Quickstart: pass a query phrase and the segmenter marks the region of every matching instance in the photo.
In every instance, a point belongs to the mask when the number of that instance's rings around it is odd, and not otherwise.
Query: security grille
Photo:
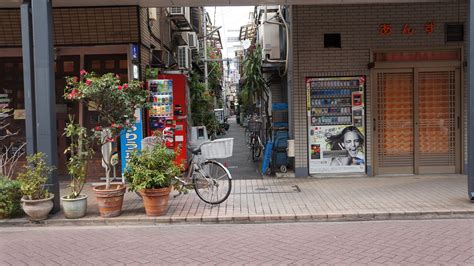
[[[420,166],[456,166],[456,118],[455,71],[435,71],[433,72],[421,72],[418,74],[419,94],[419,162]]]
[[[383,168],[400,167],[405,167],[412,171],[414,157],[413,136],[414,131],[413,120],[413,73],[377,73],[377,97],[378,101],[377,108],[378,108],[376,125],[377,129],[378,149],[377,148],[379,167],[381,171]]]

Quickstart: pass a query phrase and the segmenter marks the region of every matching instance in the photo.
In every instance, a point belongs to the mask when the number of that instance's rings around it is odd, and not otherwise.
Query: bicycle
[[[260,137],[260,131],[262,126],[262,122],[258,119],[253,119],[248,122],[248,132],[250,132],[247,142],[251,151],[252,160],[257,161],[260,157],[264,146]]]
[[[233,142],[233,138],[227,138],[225,139],[219,139],[212,141],[207,141],[202,143],[196,148],[191,150],[192,156],[183,175],[183,178],[177,177],[175,178],[186,188],[192,187],[200,199],[209,204],[216,205],[225,201],[230,195],[232,187],[232,176],[226,167],[213,159],[227,158],[232,156]],[[159,138],[155,137],[150,137],[156,139],[151,139],[147,142],[152,146],[154,142],[159,143]]]

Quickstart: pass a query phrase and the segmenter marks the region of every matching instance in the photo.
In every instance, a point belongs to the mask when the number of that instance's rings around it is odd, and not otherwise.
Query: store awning
[[[145,7],[160,7],[183,6],[239,6],[270,5],[274,4],[287,5],[304,5],[347,4],[361,4],[380,3],[383,1],[377,0],[53,0],[53,7],[68,7],[105,6],[116,6],[139,5]],[[392,3],[402,3],[425,2],[437,2],[448,1],[446,0],[389,0],[384,0],[383,4]],[[2,0],[0,3],[0,7],[19,7],[23,0]]]

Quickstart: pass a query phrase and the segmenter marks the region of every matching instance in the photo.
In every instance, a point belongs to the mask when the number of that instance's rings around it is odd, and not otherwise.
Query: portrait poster
[[[352,173],[357,172],[361,173],[365,172],[365,133],[363,127],[345,126],[337,125],[339,126],[319,126],[313,127],[310,131],[310,173]]]

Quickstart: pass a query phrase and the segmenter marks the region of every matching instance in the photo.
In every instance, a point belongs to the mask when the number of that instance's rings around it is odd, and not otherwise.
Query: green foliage
[[[48,178],[54,170],[54,167],[49,165],[45,162],[46,155],[40,152],[39,152],[32,155],[27,155],[27,165],[24,166],[24,171],[19,174],[17,179],[20,183],[21,192],[23,196],[30,200],[44,199],[50,197],[50,193],[44,188]]]
[[[160,188],[168,187],[173,185],[178,186],[178,181],[176,177],[180,175],[180,170],[174,163],[175,155],[174,151],[168,149],[162,144],[158,144],[151,150],[142,150],[141,153],[136,152],[132,154],[129,161],[124,175],[129,183],[129,191],[139,191],[143,189]]]
[[[254,50],[250,50],[245,59],[243,63],[244,84],[240,93],[239,98],[243,101],[238,103],[248,108],[245,110],[250,113],[252,110],[250,110],[253,104],[253,99],[257,98],[262,100],[264,92],[266,94],[267,86],[267,82],[263,76],[262,67],[262,48],[258,45]]]
[[[67,165],[68,172],[71,177],[71,181],[69,185],[70,193],[66,198],[72,199],[77,198],[80,194],[86,181],[87,167],[87,161],[92,158],[94,151],[92,147],[94,140],[94,136],[88,133],[87,129],[75,123],[73,117],[69,116],[69,121],[65,128],[64,135],[70,139],[70,146],[63,152],[70,155]]]
[[[8,177],[0,176],[0,218],[9,218],[14,217],[21,213],[21,197],[22,197],[20,189],[20,184],[18,181],[9,179]]]
[[[205,89],[204,83],[200,82],[200,78],[198,74],[193,71],[190,76],[190,83],[191,105],[191,109],[193,124],[196,126],[204,125],[209,133],[210,134],[217,132],[219,125],[217,120],[214,114],[213,97]]]
[[[212,62],[208,62],[208,67],[209,71],[208,76],[208,82],[209,88],[208,88],[210,92],[215,98],[219,99],[222,95],[222,91],[221,82],[223,74],[222,64],[221,62],[211,61]],[[222,58],[221,51],[217,48],[209,46],[207,50],[208,52],[208,58],[215,59]]]
[[[128,83],[121,84],[119,77],[111,73],[99,76],[94,73],[88,73],[82,69],[80,77],[66,77],[67,84],[64,91],[64,98],[70,100],[84,103],[88,107],[93,109],[98,112],[100,117],[108,125],[104,128],[100,127],[96,128],[96,137],[99,137],[101,131],[108,130],[112,133],[112,137],[116,137],[122,129],[131,127],[135,121],[134,113],[136,108],[140,108],[146,106],[147,95],[147,91],[143,89],[142,83],[138,81],[134,80]],[[104,143],[113,139],[109,138],[101,141]]]

